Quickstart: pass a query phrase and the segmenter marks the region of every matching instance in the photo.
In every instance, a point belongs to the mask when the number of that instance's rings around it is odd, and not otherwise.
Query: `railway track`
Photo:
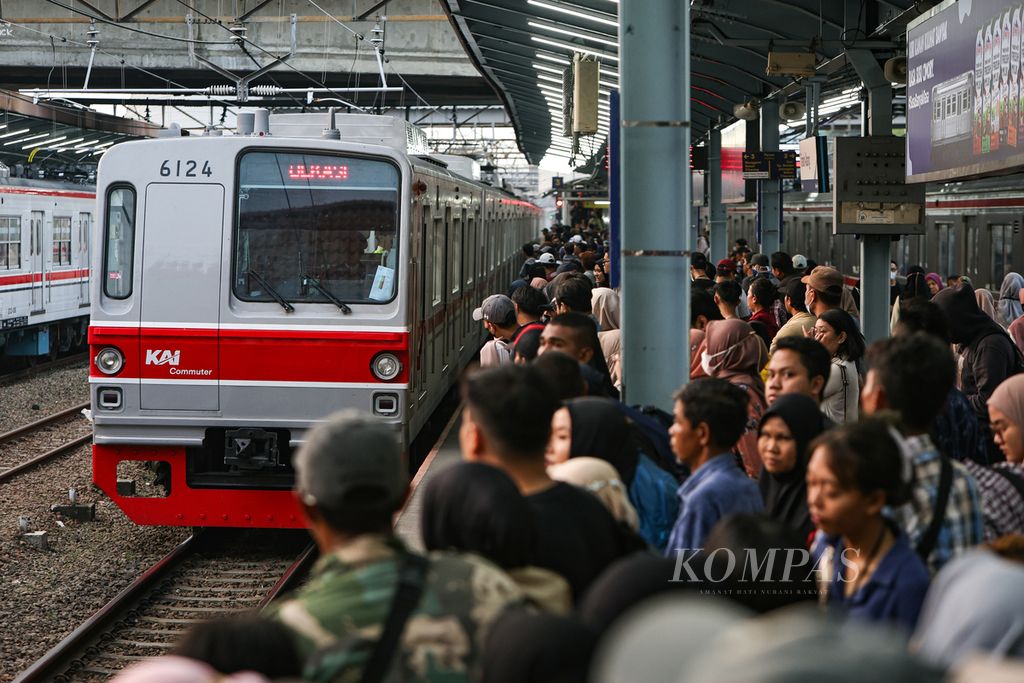
[[[306,532],[268,530],[206,529],[193,535],[158,562],[17,678],[15,683],[35,683],[41,681],[76,682],[105,681],[125,667],[139,660],[166,653],[186,630],[194,624],[236,612],[261,608],[279,594],[292,588],[305,576],[317,556]]]
[[[88,362],[90,352],[84,351],[52,360],[38,362],[28,367],[10,368],[10,360],[0,361],[0,386],[35,377],[45,372],[75,365],[81,363]]]
[[[86,402],[50,415],[0,435],[0,482],[8,480],[28,469],[90,442],[91,438],[91,426],[81,414],[82,410],[89,407],[90,403]]]

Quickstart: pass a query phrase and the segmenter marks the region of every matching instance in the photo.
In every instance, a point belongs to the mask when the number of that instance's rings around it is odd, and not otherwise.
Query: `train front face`
[[[322,140],[237,137],[171,138],[124,144],[108,151],[100,164],[96,234],[90,329],[94,481],[139,525],[298,527],[303,523],[290,491],[293,481],[292,458],[309,429],[335,410],[352,408],[376,414],[405,439],[409,336],[405,287],[410,168],[405,157],[387,148]]]

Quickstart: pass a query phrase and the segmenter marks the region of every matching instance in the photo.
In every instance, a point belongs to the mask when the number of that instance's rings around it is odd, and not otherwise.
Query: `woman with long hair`
[[[823,313],[814,324],[814,336],[829,352],[832,358],[832,362],[829,379],[824,390],[821,410],[829,419],[838,424],[857,421],[859,412],[860,377],[857,365],[865,350],[864,338],[852,317],[842,310],[832,309]]]

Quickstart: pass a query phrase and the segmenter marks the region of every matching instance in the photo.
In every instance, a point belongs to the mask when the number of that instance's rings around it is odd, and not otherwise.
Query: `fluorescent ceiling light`
[[[51,143],[60,141],[64,140],[68,137],[66,135],[54,138],[33,143],[22,147],[23,150],[35,147],[43,147]]]
[[[26,129],[22,129],[6,133],[7,134],[0,135],[0,139],[8,138],[14,136],[20,135],[30,131],[27,127]]]
[[[528,4],[573,16],[609,26],[618,27],[618,22],[604,17],[591,14],[581,7],[561,3],[543,2],[539,0],[528,0]]]
[[[51,133],[43,133],[39,134],[9,141],[3,144],[3,146],[8,146],[14,144],[18,144],[24,142],[28,140],[33,140],[48,137]]]
[[[560,75],[563,73],[563,69],[560,69],[543,64],[538,63],[534,62],[531,66],[536,70],[543,71]]]
[[[583,47],[575,44],[552,40],[536,36],[531,36],[532,41],[551,46],[556,47],[572,52],[578,52],[592,55],[617,62],[619,61],[619,57],[607,53],[589,49]]]
[[[611,40],[606,38],[595,36],[577,31],[568,30],[561,27],[533,21],[528,21],[528,26],[568,36],[574,38],[579,38],[607,45],[617,50],[618,46],[617,40]]]
[[[84,137],[80,137],[72,140],[67,140],[56,145],[52,145],[47,148],[51,149],[57,149],[64,148],[70,145],[78,143],[84,140]]]
[[[569,60],[553,56],[545,53],[537,52],[536,55],[537,58],[568,66],[567,65],[571,64]]]

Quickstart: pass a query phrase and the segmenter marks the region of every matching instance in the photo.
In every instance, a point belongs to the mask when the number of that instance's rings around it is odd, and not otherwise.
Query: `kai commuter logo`
[[[173,350],[147,349],[145,365],[157,365],[178,366],[180,362],[180,350]]]

